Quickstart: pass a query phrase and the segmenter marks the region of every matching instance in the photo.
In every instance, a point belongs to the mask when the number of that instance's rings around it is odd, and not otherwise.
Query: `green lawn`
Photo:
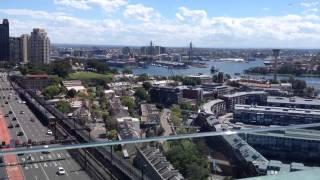
[[[72,73],[68,75],[67,79],[74,80],[83,80],[100,79],[110,79],[112,78],[112,74],[100,74],[92,72],[74,72],[76,73]]]

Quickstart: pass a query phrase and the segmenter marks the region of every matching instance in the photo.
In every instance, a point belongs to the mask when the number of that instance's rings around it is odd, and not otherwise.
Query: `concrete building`
[[[174,168],[169,161],[167,161],[165,156],[161,153],[159,149],[157,149],[154,147],[146,146],[144,146],[140,148],[137,147],[137,154],[136,159],[138,168],[148,177],[151,179],[156,180],[180,180],[184,179],[182,175],[180,174],[178,170],[174,169]]]
[[[22,63],[28,63],[29,59],[29,53],[30,49],[28,48],[30,48],[28,44],[29,42],[30,36],[28,34],[24,34],[20,36],[20,59]]]
[[[149,92],[151,100],[153,103],[157,103],[162,104],[166,106],[170,106],[174,104],[179,104],[181,101],[183,96],[182,92],[179,88],[169,87],[152,87]]]
[[[285,126],[293,124],[298,124],[319,123],[320,121],[320,110],[310,109],[285,108],[283,107],[260,106],[244,105],[236,104],[234,111],[234,119],[237,121],[250,124],[267,125],[283,125]]]
[[[237,104],[255,104],[262,105],[266,103],[267,99],[267,93],[263,91],[253,91],[249,92],[237,92],[232,94],[228,94],[221,96],[221,99],[225,100],[226,104],[227,111],[229,111],[229,112],[234,110],[234,106]]]
[[[197,75],[189,75],[185,76],[187,77],[199,80],[201,83],[201,84],[204,83],[212,83],[212,76],[203,74],[199,74]]]
[[[83,92],[87,91],[85,90],[87,89],[83,86],[81,81],[79,80],[70,80],[66,81],[62,81],[63,86],[69,91],[69,90],[73,89],[77,91],[78,92],[82,91]]]
[[[30,51],[29,56],[30,62],[35,63],[45,64],[49,64],[50,60],[50,40],[48,36],[47,38],[47,34],[44,29],[35,28],[31,33],[30,40],[29,39]]]
[[[41,90],[49,85],[51,81],[51,78],[46,74],[41,74],[39,75],[27,75],[20,77],[19,78],[20,83],[24,84],[26,89],[33,90]]]
[[[293,161],[310,163],[317,162],[320,158],[320,153],[319,155],[320,147],[320,130],[298,129],[292,129],[290,130],[265,132],[242,134],[243,139],[247,141],[253,147],[266,156],[270,156],[281,159],[289,159]]]
[[[204,112],[206,112],[208,114],[221,115],[225,114],[226,112],[226,104],[224,100],[219,99],[215,99],[215,100],[210,101],[204,104],[203,107]]]
[[[194,99],[198,101],[196,102],[201,102],[203,99],[203,89],[201,88],[185,87],[183,87],[182,90],[183,94],[183,98],[192,99]]]
[[[140,105],[141,115],[141,124],[145,127],[155,127],[159,125],[160,123],[160,112],[156,106],[155,104],[142,104]]]
[[[10,57],[10,48],[9,31],[9,23],[8,19],[3,19],[2,24],[0,24],[0,61],[9,61]]]
[[[268,96],[267,99],[267,105],[271,106],[284,107],[304,108],[311,109],[320,109],[320,99],[310,99],[299,97],[286,97],[272,96]]]
[[[20,58],[21,49],[20,44],[20,38],[18,37],[10,37],[10,61],[16,62],[20,62],[21,61]]]

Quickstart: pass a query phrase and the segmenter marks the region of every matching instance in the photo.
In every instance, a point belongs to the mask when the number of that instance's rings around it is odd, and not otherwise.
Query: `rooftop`
[[[320,114],[320,110],[310,109],[291,108],[282,107],[264,106],[256,106],[248,105],[236,104],[235,106],[235,110],[236,110],[255,111],[260,113],[269,112],[279,113],[294,114],[298,114],[307,115],[305,114],[311,115],[315,115],[319,116]]]
[[[223,95],[223,97],[225,97],[229,98],[243,96],[248,95],[263,94],[268,94],[264,91],[252,91],[248,92],[235,92],[237,93]]]
[[[216,99],[211,101],[210,101],[204,104],[203,106],[204,112],[209,113],[207,114],[212,114],[213,113],[211,108],[212,108],[213,105],[224,102],[225,101],[220,99]]]
[[[267,98],[267,102],[270,103],[276,103],[289,104],[306,105],[316,105],[320,106],[320,99],[308,99],[300,97],[286,97],[272,96],[268,96]]]

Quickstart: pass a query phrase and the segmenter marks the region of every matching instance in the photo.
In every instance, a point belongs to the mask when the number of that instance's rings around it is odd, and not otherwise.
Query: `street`
[[[6,88],[12,88],[4,76],[0,82],[0,98],[1,110],[3,116],[11,111],[13,113],[4,118],[8,127],[11,123],[13,128],[9,128],[10,137],[21,142],[27,142],[29,138],[33,141],[49,141],[55,138],[51,135],[47,134],[48,130],[31,111],[26,104],[22,102],[19,96],[12,90],[6,90]],[[39,153],[18,155],[18,162],[21,166],[23,173],[25,179],[46,180],[51,180],[55,179],[60,180],[69,180],[73,179],[82,180],[91,179],[88,175],[70,155],[67,151],[56,151],[48,153]],[[57,173],[58,167],[62,167],[66,170],[66,175],[58,175]],[[2,172],[0,178],[0,179],[5,178]],[[18,136],[17,134],[22,132],[24,135]],[[4,171],[2,166],[0,172]],[[17,120],[12,120],[14,116]],[[8,100],[8,104],[4,103]],[[11,95],[10,99],[7,98]]]

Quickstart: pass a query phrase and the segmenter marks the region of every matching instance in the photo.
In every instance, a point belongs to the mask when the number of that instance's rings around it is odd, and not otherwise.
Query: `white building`
[[[50,40],[48,36],[47,38],[47,34],[44,29],[36,28],[35,28],[31,34],[29,41],[30,51],[29,57],[30,61],[34,63],[49,64],[50,58]]]

